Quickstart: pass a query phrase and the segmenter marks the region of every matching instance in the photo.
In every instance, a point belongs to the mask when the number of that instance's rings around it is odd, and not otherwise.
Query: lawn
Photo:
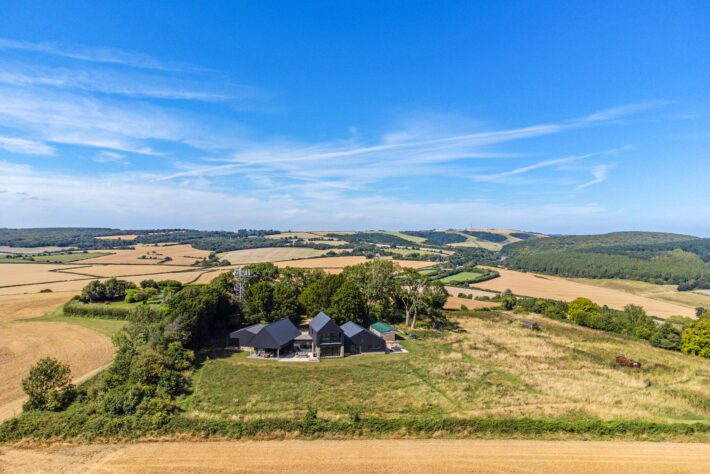
[[[354,410],[369,417],[529,417],[539,419],[558,417],[582,417],[669,422],[710,422],[710,361],[654,348],[646,343],[531,315],[526,316],[495,312],[464,312],[452,317],[462,325],[459,332],[416,331],[421,339],[405,341],[409,354],[368,355],[310,363],[286,363],[247,359],[245,353],[212,353],[192,377],[192,393],[179,402],[189,415],[236,419],[273,418],[301,418],[309,406],[317,408],[319,417],[327,419],[346,419]],[[623,354],[642,363],[642,369],[623,369],[615,367],[614,356]],[[538,321],[541,331],[530,331],[519,326],[523,318]],[[651,380],[651,386],[645,387],[644,380]]]
[[[32,260],[22,257],[12,257],[0,259],[0,263],[69,263],[109,255],[109,253],[103,252],[89,252],[85,253],[81,252],[67,252],[63,253],[46,255],[35,255],[31,256]]]
[[[484,275],[477,272],[465,271],[452,275],[442,278],[437,281],[441,281],[442,283],[449,284],[463,282],[474,280]]]
[[[129,322],[125,320],[108,319],[73,316],[64,315],[61,307],[56,309],[41,317],[25,320],[28,322],[65,322],[85,327],[106,335],[110,337],[115,334]]]

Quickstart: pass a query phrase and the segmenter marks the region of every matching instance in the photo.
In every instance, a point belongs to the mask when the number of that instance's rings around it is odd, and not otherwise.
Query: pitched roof
[[[289,318],[284,318],[264,327],[251,341],[251,345],[256,348],[278,349],[290,342],[301,334],[297,327],[293,324]]]
[[[318,332],[329,323],[332,319],[328,315],[321,311],[310,321],[309,325],[314,331]]]
[[[374,323],[369,327],[374,330],[375,330],[380,333],[391,332],[396,332],[396,329],[387,323],[385,322],[379,321]]]
[[[359,333],[366,330],[365,328],[351,321],[350,321],[340,326],[346,336],[350,338]]]
[[[249,344],[250,342],[265,326],[261,324],[255,324],[250,326],[249,326],[230,333],[230,338],[239,340],[239,344],[245,346]]]

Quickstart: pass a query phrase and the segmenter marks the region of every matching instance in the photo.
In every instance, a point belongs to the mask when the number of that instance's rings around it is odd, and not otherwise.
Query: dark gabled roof
[[[255,324],[250,326],[249,326],[230,333],[230,338],[239,340],[239,344],[243,346],[248,346],[250,342],[265,326],[261,324]]]
[[[356,344],[365,344],[380,345],[384,348],[385,341],[380,337],[363,327],[353,322],[348,322],[341,326],[341,329],[345,335],[346,339]]]
[[[324,328],[328,323],[332,321],[332,320],[328,315],[321,311],[309,322],[309,326],[315,331],[318,332]]]
[[[289,318],[284,318],[264,327],[250,342],[251,346],[256,348],[275,349],[279,349],[290,342],[301,334],[297,327],[293,324]]]
[[[366,330],[365,328],[351,321],[349,321],[341,326],[341,330],[342,330],[346,337],[350,338],[361,332]]]

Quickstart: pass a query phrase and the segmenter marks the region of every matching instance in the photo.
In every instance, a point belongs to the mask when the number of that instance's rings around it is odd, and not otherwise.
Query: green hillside
[[[517,242],[503,247],[502,252],[507,267],[514,269],[539,272],[570,277],[631,279],[657,283],[670,283],[679,285],[680,291],[698,288],[710,288],[710,240],[678,234],[643,232],[616,232],[608,234],[553,237]]]

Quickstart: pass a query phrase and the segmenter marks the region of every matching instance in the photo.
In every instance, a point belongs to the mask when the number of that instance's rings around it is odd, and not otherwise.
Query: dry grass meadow
[[[580,416],[606,420],[643,420],[662,423],[710,422],[710,360],[654,348],[647,343],[544,318],[540,316],[478,311],[451,314],[461,328],[460,332],[417,331],[420,337],[417,341],[403,341],[408,354],[372,355],[322,361],[318,364],[277,364],[249,359],[242,353],[209,359],[196,376],[198,383],[184,405],[193,416],[264,418],[302,416],[307,406],[318,406],[318,416],[328,419],[346,418],[352,406],[357,406],[364,416],[393,417],[528,417],[538,419]],[[622,354],[643,364],[641,369],[617,368],[614,358]],[[521,327],[522,319],[532,319],[541,326],[538,332]]]
[[[487,290],[502,291],[509,289],[518,295],[538,297],[570,301],[578,297],[586,297],[601,305],[607,305],[612,308],[620,309],[629,304],[641,305],[649,314],[664,318],[675,315],[694,316],[694,306],[656,299],[656,296],[643,296],[619,289],[598,286],[553,276],[521,272],[496,268],[495,270],[500,273],[500,277],[474,284],[476,288]]]
[[[233,472],[259,474],[278,472],[291,473],[321,473],[344,472],[373,473],[490,473],[495,472],[541,474],[575,473],[582,474],[612,473],[704,473],[710,470],[707,445],[684,443],[550,441],[493,440],[316,440],[192,442],[188,441],[104,445],[56,446],[38,448],[0,447],[0,471],[10,473],[30,472],[155,473],[163,472],[182,473],[204,472],[215,473]]]

